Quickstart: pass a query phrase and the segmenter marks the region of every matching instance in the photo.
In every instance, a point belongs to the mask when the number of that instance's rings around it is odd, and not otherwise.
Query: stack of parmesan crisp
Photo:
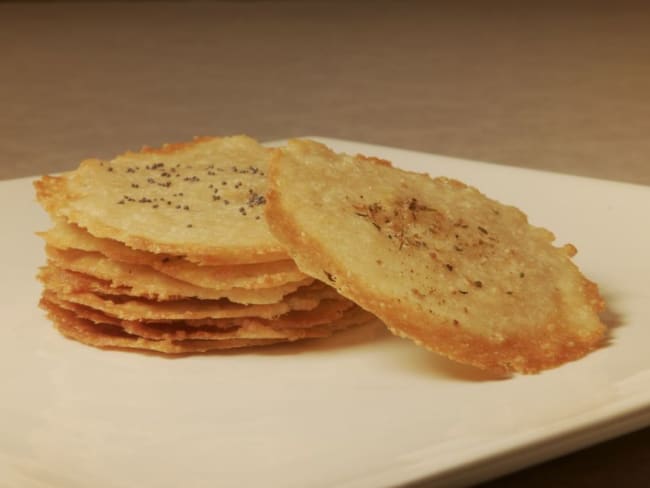
[[[334,289],[302,273],[268,229],[264,216],[267,165],[270,151],[246,136],[219,138],[201,138],[185,144],[168,144],[159,149],[146,148],[119,156],[111,161],[85,160],[78,169],[58,177],[45,176],[35,183],[38,199],[52,218],[55,226],[41,234],[46,243],[47,264],[38,275],[44,286],[41,304],[62,334],[92,346],[145,349],[167,353],[189,353],[330,336],[335,331],[369,321],[374,317],[337,293]]]
[[[378,158],[340,154],[310,140],[292,140],[284,148],[266,149],[247,136],[203,139],[125,154],[111,161],[87,160],[76,170],[59,177],[45,177],[35,183],[39,200],[54,220],[54,227],[43,234],[49,263],[38,274],[45,287],[41,303],[62,334],[93,346],[134,348],[169,353],[198,352],[322,337],[378,317],[390,331],[451,359],[498,373],[535,373],[581,357],[602,345],[607,329],[598,316],[605,306],[597,285],[585,277],[571,260],[577,249],[570,244],[555,247],[552,231],[529,224],[525,214],[459,181],[401,170]]]

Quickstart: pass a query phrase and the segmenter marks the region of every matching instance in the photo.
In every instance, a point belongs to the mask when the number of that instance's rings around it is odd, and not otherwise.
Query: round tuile
[[[597,314],[605,306],[596,285],[583,276],[570,258],[576,253],[574,246],[553,247],[554,235],[547,230],[529,224],[526,216],[519,210],[486,197],[476,189],[450,178],[435,178],[394,168],[386,161],[360,156],[337,154],[321,144],[305,140],[293,140],[284,148],[275,150],[271,159],[266,214],[272,233],[283,243],[302,271],[335,287],[340,293],[381,318],[392,332],[455,360],[500,373],[534,373],[581,357],[601,344],[607,330]]]
[[[263,217],[267,182],[266,175],[269,151],[247,136],[233,136],[221,138],[197,138],[192,142],[166,145],[159,149],[145,148],[138,152],[128,152],[106,162],[94,159],[83,161],[78,169],[59,176],[45,176],[35,182],[38,200],[52,217],[80,226],[96,237],[114,239],[134,249],[186,257],[189,261],[208,265],[253,263],[286,260],[288,254],[270,233]]]

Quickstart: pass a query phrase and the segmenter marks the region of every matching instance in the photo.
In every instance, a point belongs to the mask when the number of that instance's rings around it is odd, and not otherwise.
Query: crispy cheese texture
[[[68,249],[62,250],[46,246],[46,253],[50,261],[48,265],[91,276],[101,280],[110,282],[115,288],[128,289],[130,295],[163,300],[186,297],[208,299],[215,299],[226,298],[233,302],[247,304],[268,304],[281,301],[284,296],[295,291],[301,287],[311,284],[314,280],[310,277],[297,282],[285,283],[279,286],[268,288],[249,289],[245,288],[214,288],[200,287],[169,276],[145,265],[127,264],[111,260],[98,253]]]
[[[71,308],[67,303],[60,304],[43,297],[40,304],[46,311],[58,330],[67,337],[89,345],[101,348],[115,348],[144,350],[169,354],[186,354],[244,347],[269,345],[281,342],[291,342],[304,339],[328,337],[337,331],[372,321],[374,317],[357,307],[353,307],[339,315],[330,322],[305,328],[273,328],[253,321],[230,329],[200,328],[179,323],[154,325],[135,321],[120,321],[108,316],[103,317],[97,312],[87,315]]]
[[[145,265],[174,278],[201,287],[216,289],[237,288],[255,289],[272,287],[303,280],[308,277],[300,272],[293,261],[289,259],[270,262],[227,265],[202,265],[194,263],[181,256],[174,256],[167,254],[158,254],[132,249],[117,240],[97,238],[78,226],[58,219],[50,230],[40,233],[48,247],[63,251],[82,251],[98,253],[115,262],[128,264]]]
[[[78,169],[60,176],[46,176],[35,182],[38,200],[52,216],[85,229],[95,237],[116,240],[134,249],[160,254],[182,255],[189,261],[205,265],[235,264],[277,261],[287,259],[287,254],[269,231],[263,217],[267,180],[266,176],[269,151],[245,135],[220,138],[200,138],[188,143],[168,144],[159,149],[145,148],[139,152],[128,152],[108,162],[92,159],[82,162]]]
[[[526,215],[517,208],[499,203],[460,181],[404,171],[376,158],[337,154],[317,142],[295,139],[284,148],[274,150],[270,165],[266,215],[272,233],[282,243],[303,272],[334,286],[340,293],[381,318],[392,332],[459,362],[502,373],[534,373],[581,357],[601,344],[606,331],[597,314],[605,306],[596,285],[583,276],[571,259],[576,249],[570,245],[556,248],[552,232],[529,224]]]

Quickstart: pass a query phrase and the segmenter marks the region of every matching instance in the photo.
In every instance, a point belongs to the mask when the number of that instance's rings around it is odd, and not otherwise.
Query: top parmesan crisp
[[[336,154],[319,143],[295,139],[284,149],[275,150],[270,165],[270,179],[266,215],[271,230],[303,271],[332,285],[342,294],[378,316],[394,332],[455,360],[498,372],[534,373],[582,356],[599,345],[606,331],[597,314],[604,306],[595,284],[586,279],[570,259],[575,252],[574,246],[554,247],[552,232],[530,225],[525,215],[517,209],[497,202],[459,181],[412,173],[391,167],[387,162],[371,158]]]
[[[132,248],[157,253],[186,256],[188,260],[203,264],[234,264],[276,261],[289,257],[270,232],[263,216],[269,151],[247,136],[235,136],[222,138],[198,138],[191,143],[169,144],[159,149],[145,148],[139,152],[129,152],[109,161],[85,160],[77,170],[58,177],[44,177],[36,183],[38,199],[50,214],[86,229],[95,237],[115,239]]]

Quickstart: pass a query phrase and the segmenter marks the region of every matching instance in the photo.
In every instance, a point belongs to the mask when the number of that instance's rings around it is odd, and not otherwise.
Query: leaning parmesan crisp
[[[525,215],[516,208],[499,203],[459,181],[403,171],[377,159],[337,154],[320,144],[297,139],[275,151],[270,164],[270,183],[266,213],[271,231],[284,246],[302,271],[333,286],[342,294],[382,319],[391,331],[457,361],[494,371],[533,373],[581,357],[598,346],[606,331],[597,314],[604,306],[595,284],[586,279],[570,259],[576,250],[573,246],[555,247],[553,233],[529,224]]]

